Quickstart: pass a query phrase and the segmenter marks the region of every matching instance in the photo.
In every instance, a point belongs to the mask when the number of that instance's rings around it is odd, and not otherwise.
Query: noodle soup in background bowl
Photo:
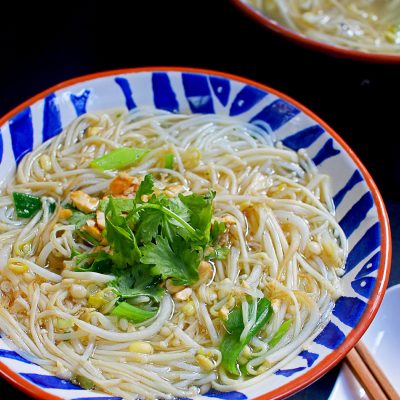
[[[391,32],[389,27],[387,34],[392,35],[394,39],[398,35],[396,40],[398,48],[397,52],[380,52],[376,49],[370,52],[360,50],[356,48],[356,43],[352,46],[350,36],[347,46],[333,44],[326,40],[314,38],[303,33],[299,30],[295,30],[277,21],[273,18],[251,4],[250,0],[231,0],[234,5],[241,11],[265,27],[294,42],[310,48],[318,50],[332,55],[364,61],[380,63],[400,63],[400,43],[398,42],[400,34]],[[365,20],[362,14],[360,10],[360,20]],[[396,27],[398,30],[400,21],[398,21]],[[317,16],[311,16],[312,19]]]
[[[210,71],[182,68],[143,68],[99,73],[67,81],[36,96],[10,112],[0,120],[0,181],[5,181],[15,170],[23,155],[57,134],[78,116],[85,113],[124,107],[130,109],[147,106],[172,112],[227,115],[244,122],[255,122],[265,130],[265,135],[271,135],[293,150],[304,148],[321,172],[330,176],[337,219],[348,239],[349,251],[342,280],[343,296],[337,300],[330,320],[320,333],[286,364],[265,378],[245,388],[223,393],[213,389],[197,398],[246,399],[277,399],[287,397],[318,379],[342,359],[367,329],[377,311],[384,294],[390,270],[391,242],[388,219],[382,199],[370,175],[352,151],[332,129],[305,107],[284,95],[268,87],[236,76]],[[40,399],[53,399],[112,398],[102,393],[88,392],[72,383],[56,377],[22,357],[4,338],[0,340],[0,373],[13,384],[30,395]]]

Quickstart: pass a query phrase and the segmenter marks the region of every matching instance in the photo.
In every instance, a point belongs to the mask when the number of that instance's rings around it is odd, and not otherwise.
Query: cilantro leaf
[[[123,271],[115,280],[110,283],[110,286],[114,287],[118,295],[123,299],[132,298],[143,295],[148,296],[157,302],[160,302],[165,290],[159,286],[161,279],[160,275],[152,276],[150,270],[147,265],[139,264],[137,266],[133,267],[127,271]]]
[[[211,227],[210,236],[211,241],[214,242],[217,240],[218,236],[224,233],[226,229],[226,226],[224,222],[214,221],[214,222]]]
[[[146,244],[152,241],[158,235],[160,231],[160,227],[163,222],[163,213],[158,210],[149,209],[142,213],[141,214],[139,220],[135,228],[135,234],[138,242]]]
[[[76,229],[78,229],[85,225],[88,220],[95,218],[95,213],[92,213],[86,214],[76,209],[70,208],[72,212],[72,214],[67,220],[68,224],[75,225]]]
[[[213,248],[212,252],[206,256],[206,260],[210,261],[215,260],[224,260],[227,256],[229,254],[230,250],[228,247],[223,247],[219,245],[215,245]]]
[[[102,273],[110,273],[112,269],[112,261],[110,255],[103,251],[93,253],[80,253],[73,258],[76,264],[76,267],[75,271],[81,272],[85,272],[90,271]]]
[[[137,202],[142,202],[141,197],[144,195],[148,195],[153,193],[154,180],[152,175],[151,174],[147,174],[144,179],[141,183],[136,194],[135,198]]]
[[[134,265],[139,259],[141,254],[137,244],[136,239],[130,227],[128,226],[127,221],[118,211],[115,206],[114,199],[110,197],[106,212],[106,237],[108,242],[112,248],[113,252],[111,257],[116,267],[125,268],[129,265]]]
[[[174,244],[174,249],[172,249],[167,239],[159,235],[156,238],[156,243],[149,243],[142,247],[142,256],[140,261],[144,264],[154,265],[151,272],[162,275],[162,279],[173,278],[173,283],[177,285],[189,285],[198,280],[199,252],[189,247],[185,246],[185,242],[182,240],[175,239]]]
[[[180,194],[179,197],[183,204],[187,206],[190,212],[190,218],[189,222],[197,231],[201,233],[203,238],[202,242],[207,244],[210,240],[210,233],[212,213],[212,202],[215,196],[215,192],[210,191],[207,195],[201,196],[203,195],[193,194],[186,196]]]
[[[135,203],[133,199],[125,198],[113,198],[114,203],[114,207],[117,213],[124,213],[122,212],[128,213],[135,207]],[[105,212],[108,206],[111,196],[107,198],[100,200],[98,209],[101,211]]]
[[[134,323],[139,323],[148,320],[156,315],[156,311],[151,311],[142,309],[138,307],[132,305],[126,302],[121,302],[112,310],[111,314],[116,316],[120,318],[124,318]]]

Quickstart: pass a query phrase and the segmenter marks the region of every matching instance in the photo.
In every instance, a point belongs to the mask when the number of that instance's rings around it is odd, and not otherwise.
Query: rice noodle
[[[334,206],[329,190],[329,176],[321,175],[305,151],[295,152],[280,145],[275,146],[271,128],[260,120],[253,126],[226,116],[173,114],[153,109],[137,109],[128,113],[119,110],[82,115],[58,135],[26,155],[20,163],[15,176],[0,191],[0,323],[7,342],[24,357],[64,379],[85,379],[93,382],[97,390],[125,398],[155,398],[192,397],[213,387],[223,391],[241,389],[264,379],[296,356],[323,328],[329,320],[334,301],[341,295],[340,277],[347,254],[347,239],[334,217]],[[94,159],[122,146],[145,148],[151,150],[137,163],[124,171],[141,180],[146,173],[153,173],[157,190],[182,187],[187,192],[205,194],[212,188],[215,192],[213,218],[226,224],[226,231],[218,240],[230,249],[227,258],[213,261],[212,276],[193,284],[187,298],[181,299],[167,290],[160,303],[157,314],[143,323],[133,323],[110,314],[116,303],[112,288],[106,288],[116,276],[92,271],[77,272],[73,254],[94,253],[100,248],[81,238],[74,225],[61,218],[61,205],[66,207],[73,191],[80,190],[99,199],[105,195],[117,172],[94,169],[88,164]],[[249,333],[257,318],[257,301],[265,297],[270,300],[274,311],[270,320],[250,342],[240,356],[251,379],[230,377],[221,365],[223,355],[218,346],[226,332],[224,324],[227,314],[235,307],[242,311],[243,324],[242,339]],[[30,219],[17,218],[12,196],[16,190],[42,197],[42,208]],[[291,326],[278,344],[271,349],[269,343],[284,321],[292,320]],[[112,294],[106,305],[97,306],[89,301],[90,297],[102,292]],[[130,345],[144,341],[153,349],[146,353],[131,351]],[[166,153],[174,156],[175,170],[165,166]],[[145,303],[150,299],[143,294],[134,299],[136,306]],[[52,201],[58,204],[55,213],[50,211]],[[204,367],[204,356],[211,364],[211,368]],[[96,129],[96,135],[90,135],[88,127]]]

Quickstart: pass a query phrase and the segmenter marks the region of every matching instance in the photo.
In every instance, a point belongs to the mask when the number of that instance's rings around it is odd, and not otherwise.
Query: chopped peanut
[[[189,299],[192,293],[192,289],[190,288],[186,288],[178,292],[174,295],[174,299],[178,301],[185,301]]]
[[[72,216],[72,210],[63,208],[60,209],[59,218],[62,219],[66,219]]]
[[[86,223],[89,227],[94,227],[96,224],[94,220],[95,219],[89,219],[91,220],[87,220]]]
[[[71,193],[71,200],[76,207],[80,210],[86,213],[92,212],[96,210],[97,206],[98,206],[99,200],[90,196],[84,192],[79,190]]]
[[[105,215],[103,211],[97,210],[96,213],[96,220],[98,228],[101,230],[105,229]]]
[[[131,192],[136,192],[139,186],[139,180],[135,177],[129,175],[126,173],[122,172],[115,178],[114,178],[109,187],[111,194],[116,195],[125,194],[123,193],[129,189],[133,191]]]
[[[275,314],[276,313],[279,311],[281,304],[281,300],[279,299],[272,299],[271,304],[272,308]]]
[[[224,223],[225,225],[229,225],[236,224],[236,219],[231,215],[228,214],[223,216],[220,219],[220,221]]]
[[[93,225],[86,223],[80,230],[86,232],[95,239],[99,241],[102,241],[103,237],[100,230],[96,227],[98,226],[91,226]],[[88,222],[90,222],[89,220]]]
[[[180,286],[176,286],[173,284],[171,279],[167,279],[166,283],[166,287],[169,293],[172,294],[176,293],[184,289],[186,287],[181,285]]]
[[[201,261],[198,269],[199,279],[202,281],[204,281],[211,278],[213,274],[213,270],[211,265],[209,262],[205,261]]]
[[[182,185],[174,185],[167,187],[165,190],[165,194],[170,198],[176,197],[179,194],[183,192],[184,188],[184,186]]]

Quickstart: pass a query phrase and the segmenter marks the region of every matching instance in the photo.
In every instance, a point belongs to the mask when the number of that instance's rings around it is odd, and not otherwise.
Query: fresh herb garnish
[[[230,312],[228,319],[225,323],[225,327],[227,331],[222,340],[219,347],[222,355],[222,365],[226,371],[233,375],[237,376],[241,374],[237,361],[240,354],[243,349],[250,341],[263,327],[269,320],[272,314],[272,309],[270,301],[264,298],[257,301],[256,321],[250,329],[245,338],[241,340],[240,337],[244,328],[243,317],[241,308],[236,308]],[[253,308],[251,303],[249,303],[249,308]]]
[[[112,310],[111,314],[119,317],[120,318],[124,318],[134,323],[139,323],[151,318],[156,315],[157,311],[148,311],[132,305],[126,302],[121,302]]]
[[[134,298],[138,296],[147,296],[157,303],[159,303],[162,298],[164,291],[164,289],[159,286],[162,280],[160,275],[153,275],[147,265],[139,264],[134,267],[127,270],[118,271],[120,273],[115,280],[110,283],[117,295],[122,299]]]
[[[126,147],[122,147],[114,150],[105,155],[90,162],[90,166],[102,170],[119,170],[127,167],[141,160],[149,151],[148,149],[143,149]]]
[[[88,220],[95,218],[96,214],[94,213],[84,213],[72,206],[64,207],[70,210],[71,210],[72,214],[67,220],[68,224],[75,225],[76,229],[78,229],[85,225]]]
[[[99,202],[99,209],[105,213],[105,228],[103,234],[111,250],[91,254],[84,256],[79,255],[74,258],[79,271],[94,271],[113,274],[117,278],[109,284],[121,301],[139,296],[148,296],[152,305],[160,301],[165,290],[159,285],[169,277],[175,285],[190,285],[198,281],[198,268],[206,248],[212,246],[213,252],[208,255],[208,259],[221,259],[226,256],[228,250],[216,244],[216,237],[225,231],[224,224],[212,225],[212,202],[216,194],[211,191],[205,195],[192,194],[169,198],[164,194],[155,195],[153,177],[149,173],[140,184],[134,199],[110,197]],[[78,228],[94,215],[75,212],[71,217]],[[117,307],[124,303],[120,302]]]
[[[18,192],[13,192],[13,200],[17,216],[20,218],[31,218],[37,214],[42,208],[42,202],[40,197],[34,195]],[[49,203],[49,212],[52,213],[54,212],[56,207],[56,203]]]
[[[164,167],[167,169],[173,169],[174,159],[174,155],[172,154],[167,154],[165,157],[165,163]]]
[[[281,340],[287,332],[291,326],[292,324],[292,320],[290,319],[282,323],[278,330],[276,332],[273,336],[268,343],[269,348],[272,348],[276,346]]]
[[[153,265],[152,272],[161,275],[163,279],[172,278],[175,285],[190,285],[194,283],[198,280],[198,275],[197,271],[200,260],[199,252],[198,248],[191,246],[183,238],[175,237],[171,245],[166,237],[157,236],[155,242],[145,245],[142,249],[141,263],[146,264]]]

